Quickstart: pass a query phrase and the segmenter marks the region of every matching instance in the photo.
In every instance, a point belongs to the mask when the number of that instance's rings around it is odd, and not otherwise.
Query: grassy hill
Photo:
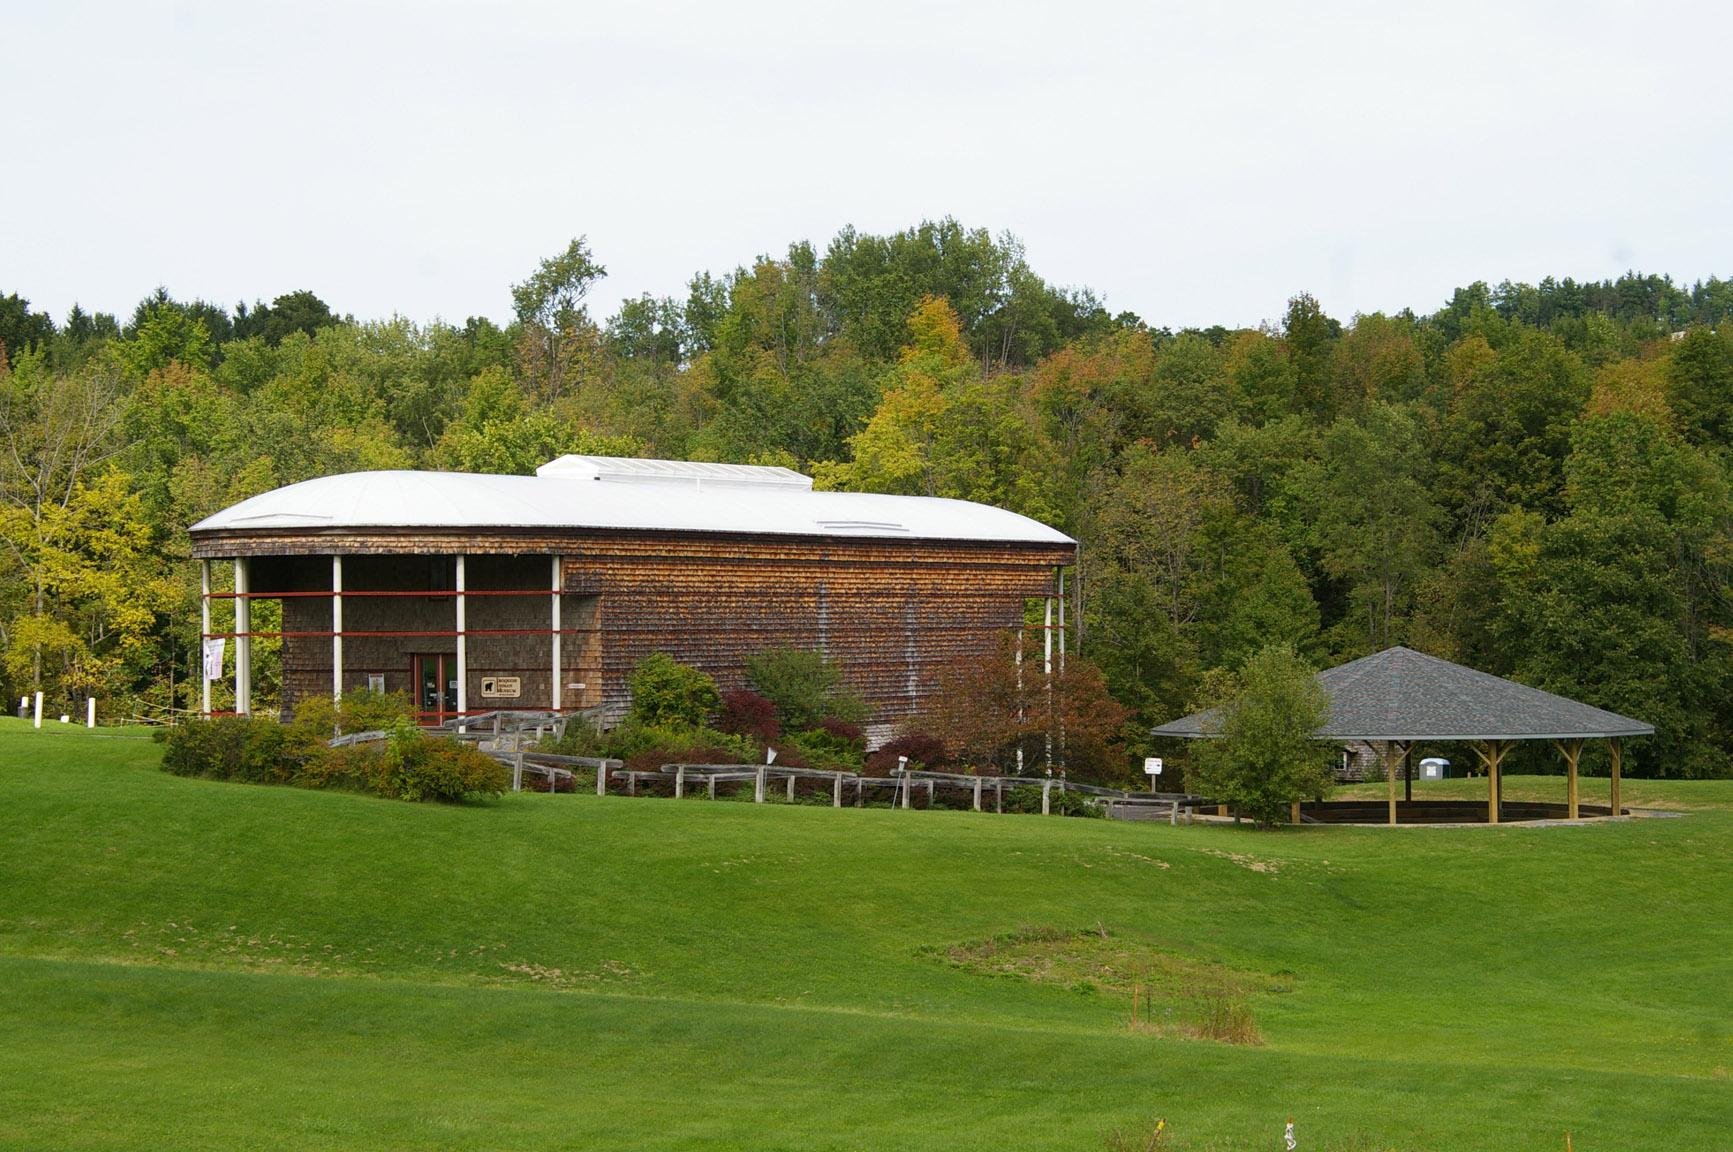
[[[1274,1149],[1290,1115],[1305,1149],[1556,1150],[1569,1129],[1578,1152],[1724,1148],[1733,1118],[1733,784],[1632,782],[1628,796],[1693,809],[1686,818],[1559,829],[1311,829],[1278,833],[988,815],[531,794],[464,809],[172,778],[156,771],[157,746],[124,732],[0,727],[0,1149],[382,1148],[1099,1149],[1110,1131],[1165,1116],[1175,1149]],[[1220,994],[1251,1013],[1259,1045],[1188,1038],[1182,1025],[1200,997]],[[1150,1027],[1129,1026],[1131,982],[1155,996]]]

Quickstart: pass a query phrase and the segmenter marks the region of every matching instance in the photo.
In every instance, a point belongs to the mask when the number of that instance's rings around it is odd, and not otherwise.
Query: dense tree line
[[[156,291],[126,319],[74,309],[59,323],[16,295],[0,296],[0,530],[6,549],[0,595],[0,677],[15,697],[39,685],[58,699],[94,692],[154,715],[188,702],[198,597],[184,529],[202,516],[268,488],[332,472],[384,467],[523,472],[564,451],[789,464],[836,488],[953,496],[1000,504],[1056,524],[1082,540],[1083,642],[1139,732],[1202,699],[1211,676],[1278,642],[1324,665],[1400,642],[1654,721],[1661,734],[1634,753],[1639,771],[1690,776],[1733,772],[1733,737],[1722,704],[1733,684],[1733,494],[1733,281],[1679,286],[1662,277],[1465,286],[1436,312],[1330,318],[1309,295],[1292,298],[1279,322],[1252,329],[1165,330],[1036,275],[1017,241],[943,220],[884,237],[844,230],[822,252],[805,241],[722,275],[697,274],[683,297],[638,297],[598,320],[589,305],[606,270],[580,239],[513,286],[514,322],[354,321],[305,290],[234,309]]]

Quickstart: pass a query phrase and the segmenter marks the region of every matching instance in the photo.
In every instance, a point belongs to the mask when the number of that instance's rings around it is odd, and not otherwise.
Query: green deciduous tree
[[[1322,799],[1332,786],[1333,747],[1315,740],[1313,734],[1328,719],[1328,699],[1311,666],[1285,646],[1269,646],[1251,657],[1218,703],[1212,738],[1197,743],[1187,775],[1187,786],[1232,806],[1267,827],[1287,821],[1292,803],[1306,799]]]
[[[1692,443],[1727,443],[1729,433],[1733,433],[1733,325],[1724,325],[1717,331],[1702,326],[1693,328],[1674,344],[1666,368],[1667,399],[1677,419],[1680,432]]]
[[[556,397],[563,393],[574,343],[588,324],[584,303],[595,284],[606,275],[606,269],[595,260],[583,236],[573,239],[561,254],[542,260],[535,271],[524,281],[512,287],[513,308],[518,320],[540,354],[545,396]]]
[[[1590,378],[1580,360],[1552,335],[1522,329],[1510,334],[1501,348],[1475,337],[1452,350],[1450,368],[1454,390],[1439,449],[1437,490],[1442,504],[1459,519],[1475,506],[1489,504],[1496,509],[1519,506],[1556,514],[1562,507],[1563,463],[1569,449],[1571,427],[1589,398]]]
[[[1419,424],[1411,409],[1374,402],[1368,410],[1365,423],[1340,418],[1323,434],[1319,456],[1296,467],[1286,482],[1294,501],[1303,512],[1304,544],[1315,555],[1322,573],[1341,585],[1345,599],[1338,655],[1350,656],[1378,650],[1400,641],[1416,583],[1438,554],[1440,513],[1433,503],[1425,481],[1426,463]]]
[[[192,310],[169,299],[165,294],[142,305],[130,337],[115,343],[114,350],[117,360],[134,378],[141,378],[174,362],[208,369],[214,356],[216,347],[204,318],[194,314]]]
[[[1501,594],[1493,633],[1513,656],[1514,671],[1526,682],[1649,721],[1657,726],[1657,737],[1632,751],[1636,770],[1659,775],[1723,775],[1729,769],[1729,732],[1718,704],[1733,683],[1733,667],[1724,638],[1728,635],[1729,528],[1733,507],[1722,471],[1658,421],[1631,412],[1585,419],[1576,429],[1567,469],[1569,513],[1551,524],[1533,512],[1517,511],[1500,518],[1491,539],[1492,563]]]

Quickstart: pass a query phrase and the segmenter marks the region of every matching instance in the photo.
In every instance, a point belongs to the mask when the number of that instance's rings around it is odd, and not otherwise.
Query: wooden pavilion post
[[[1500,763],[1507,750],[1507,741],[1492,739],[1475,746],[1476,753],[1488,769],[1488,824],[1500,824],[1501,792]]]
[[[1384,747],[1384,760],[1387,779],[1388,801],[1388,825],[1395,826],[1398,822],[1398,812],[1396,790],[1396,780],[1397,766],[1406,760],[1410,746],[1397,741],[1386,741]]]
[[[1610,767],[1610,798],[1611,814],[1615,816],[1622,815],[1621,794],[1622,743],[1620,737],[1611,737],[1609,741]]]
[[[1584,741],[1580,739],[1554,741],[1555,746],[1567,763],[1567,818],[1573,820],[1579,819],[1579,790],[1578,765]]]

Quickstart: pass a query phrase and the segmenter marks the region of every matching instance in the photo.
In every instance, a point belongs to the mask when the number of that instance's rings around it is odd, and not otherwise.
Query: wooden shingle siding
[[[849,684],[867,698],[877,722],[895,721],[913,712],[939,665],[958,656],[988,651],[997,633],[1020,625],[1025,599],[1049,594],[1055,568],[1072,560],[1070,549],[928,544],[867,540],[822,543],[782,542],[772,548],[690,539],[589,541],[567,553],[565,585],[599,592],[602,609],[603,701],[614,714],[629,704],[625,680],[635,662],[659,650],[708,671],[723,689],[743,686],[746,658],[769,648],[818,648],[840,663]]]

